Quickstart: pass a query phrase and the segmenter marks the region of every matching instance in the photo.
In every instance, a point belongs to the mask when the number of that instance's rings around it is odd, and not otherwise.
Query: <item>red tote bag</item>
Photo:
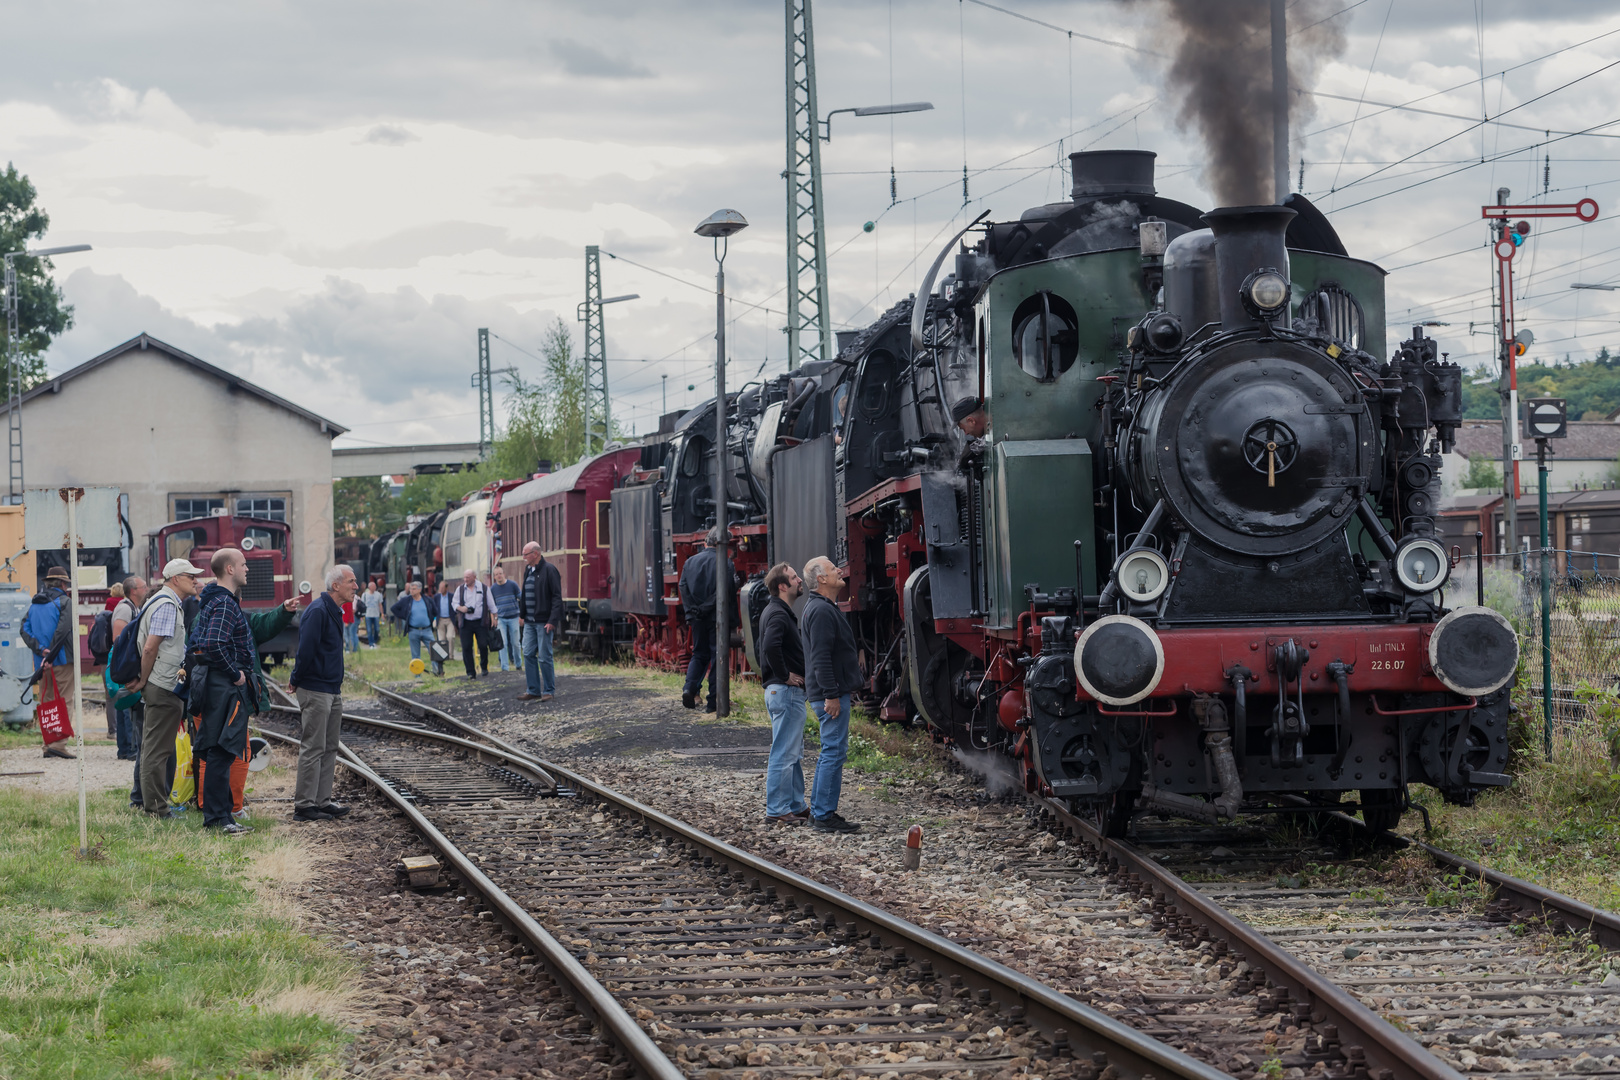
[[[44,744],[48,745],[74,736],[68,701],[61,695],[53,668],[49,673],[49,694],[42,693],[38,711],[38,721]]]

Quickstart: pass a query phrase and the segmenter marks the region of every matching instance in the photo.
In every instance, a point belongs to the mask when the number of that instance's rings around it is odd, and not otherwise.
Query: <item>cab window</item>
[[[167,536],[165,542],[165,559],[189,558],[191,552],[207,542],[206,531],[202,528],[175,530]]]

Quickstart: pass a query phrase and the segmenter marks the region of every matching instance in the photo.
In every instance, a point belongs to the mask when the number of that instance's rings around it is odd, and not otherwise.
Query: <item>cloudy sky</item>
[[[492,329],[496,363],[533,375],[540,335],[560,315],[577,337],[585,245],[603,246],[605,291],[642,297],[606,310],[616,419],[645,432],[663,406],[689,405],[712,393],[713,256],[691,227],[716,207],[736,207],[753,223],[730,247],[731,385],[785,369],[783,15],[780,3],[482,0],[456,5],[375,2],[63,3],[11,10],[7,62],[0,66],[0,154],[32,178],[53,221],[50,243],[93,243],[93,253],[58,258],[56,271],[78,318],[46,358],[55,373],[145,330],[353,428],[338,445],[476,439],[475,330]],[[1577,357],[1620,346],[1620,294],[1568,287],[1620,281],[1620,65],[1620,2],[1585,0],[1294,0],[1295,16],[1330,17],[1342,40],[1315,70],[1315,117],[1295,128],[1306,193],[1329,213],[1353,252],[1388,267],[1392,327],[1432,320],[1454,357],[1487,362],[1491,263],[1478,208],[1505,185],[1519,201],[1599,200],[1605,215],[1592,225],[1539,224],[1520,263],[1518,312],[1544,355]],[[1067,195],[1061,156],[1076,149],[1143,148],[1158,151],[1161,194],[1211,206],[1198,134],[1177,129],[1177,102],[1155,55],[1173,51],[1176,32],[1156,0],[995,0],[844,0],[816,0],[820,109],[927,99],[935,110],[892,119],[837,117],[824,160],[834,324],[856,327],[908,293],[951,229],[988,207],[998,219]],[[972,201],[961,205],[964,162]]]

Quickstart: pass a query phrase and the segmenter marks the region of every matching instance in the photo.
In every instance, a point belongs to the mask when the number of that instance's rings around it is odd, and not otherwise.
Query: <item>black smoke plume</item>
[[[1175,101],[1178,126],[1197,130],[1205,148],[1204,178],[1219,205],[1253,205],[1273,202],[1270,0],[1130,0],[1136,6],[1163,17],[1152,24],[1166,29],[1170,39],[1160,44],[1147,39],[1142,44],[1168,54],[1164,74],[1166,89]],[[1344,45],[1343,18],[1329,18],[1343,5],[1335,0],[1295,0],[1288,8],[1288,65],[1291,88],[1311,89],[1320,64],[1341,54]],[[1305,123],[1314,115],[1314,99],[1308,94],[1290,92],[1290,136],[1296,148]]]

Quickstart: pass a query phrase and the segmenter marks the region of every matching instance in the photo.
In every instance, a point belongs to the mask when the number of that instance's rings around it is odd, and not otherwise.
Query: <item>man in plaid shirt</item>
[[[259,671],[253,633],[236,597],[247,578],[247,562],[240,550],[223,547],[215,553],[209,566],[216,580],[203,590],[196,625],[190,633],[189,646],[195,672],[190,697],[191,713],[198,725],[193,751],[205,761],[203,797],[204,826],[233,834],[253,831],[235,820],[230,782],[232,763],[246,752],[248,719],[258,711]]]

